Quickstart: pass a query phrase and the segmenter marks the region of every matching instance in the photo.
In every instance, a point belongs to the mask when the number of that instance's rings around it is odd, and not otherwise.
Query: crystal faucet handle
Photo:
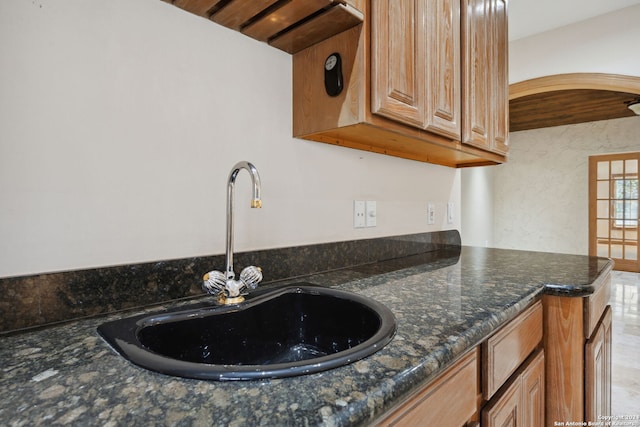
[[[262,271],[260,267],[250,266],[243,269],[240,274],[240,280],[245,284],[247,288],[251,290],[256,289],[258,285],[263,279]]]
[[[207,293],[212,294],[216,294],[220,292],[225,290],[226,286],[226,277],[222,272],[218,271],[210,271],[203,276],[203,288]]]

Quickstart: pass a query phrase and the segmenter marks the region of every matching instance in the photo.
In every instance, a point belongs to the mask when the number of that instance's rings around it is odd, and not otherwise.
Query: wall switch
[[[453,224],[454,220],[454,204],[453,202],[449,202],[447,205],[447,223],[449,224]]]
[[[365,204],[366,218],[365,223],[366,221],[366,227],[375,227],[377,224],[377,201],[366,201]]]
[[[428,203],[427,210],[427,223],[430,225],[435,224],[435,205],[432,203]]]
[[[353,223],[354,228],[362,228],[366,226],[366,206],[364,201],[354,201],[353,215]]]

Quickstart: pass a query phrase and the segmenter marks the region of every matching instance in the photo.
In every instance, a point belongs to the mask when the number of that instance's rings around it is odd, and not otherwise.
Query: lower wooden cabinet
[[[540,348],[543,338],[543,314],[542,303],[538,301],[490,337],[482,344],[483,354],[483,396],[487,402],[482,411],[482,427],[539,427],[545,424],[545,381],[544,350]]]
[[[499,393],[488,403],[482,411],[482,427],[539,427],[544,425],[545,416],[544,381],[544,352],[541,348],[530,359],[512,378],[510,383],[505,390]]]
[[[497,331],[422,389],[392,410],[376,424],[386,426],[418,426],[467,427],[480,425],[484,427],[529,427],[554,426],[567,422],[584,423],[595,422],[611,414],[611,375],[612,321],[611,308],[608,304],[611,290],[610,275],[603,275],[596,284],[596,292],[586,297],[567,297],[547,294]]]
[[[610,275],[601,277],[595,293],[583,298],[577,298],[548,295],[543,296],[544,318],[544,344],[546,355],[546,426],[553,426],[563,422],[597,422],[600,417],[611,414],[611,309],[608,305],[611,290]]]
[[[381,426],[403,426],[478,427],[482,415],[482,426],[498,426],[539,427],[544,424],[545,398],[544,352],[541,347],[543,326],[541,301],[537,301],[497,331],[484,342],[470,351],[438,377],[392,410],[375,424]]]

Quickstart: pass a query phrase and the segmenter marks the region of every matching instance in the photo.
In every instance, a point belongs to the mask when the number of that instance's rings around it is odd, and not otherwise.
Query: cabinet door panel
[[[587,342],[585,346],[585,421],[599,421],[601,416],[611,415],[611,359],[612,337],[611,323],[612,319],[611,311],[611,307],[607,306],[601,321],[592,336]]]
[[[422,129],[426,126],[425,101],[425,84],[424,71],[426,67],[425,56],[425,22],[419,17],[424,16],[424,0],[378,0],[372,3],[372,112]]]
[[[492,0],[491,22],[492,32],[492,41],[490,44],[492,51],[490,55],[493,65],[491,97],[493,123],[492,128],[493,132],[491,144],[492,151],[504,154],[508,153],[508,100],[509,92],[507,68],[508,70],[508,41],[507,6],[505,0]]]
[[[508,150],[508,39],[507,4],[505,0],[463,0],[463,6],[463,42],[463,103],[464,119],[462,133],[463,137],[462,142],[499,154],[506,154]]]
[[[483,410],[482,417],[482,427],[522,427],[521,418],[522,407],[521,406],[521,381],[515,381],[505,392],[500,398],[495,400],[489,407]]]
[[[543,349],[538,349],[525,363],[511,379],[511,384],[492,399],[482,413],[483,427],[501,427],[505,426],[520,427],[539,427],[545,425],[545,368],[544,353]]]
[[[536,427],[545,425],[545,387],[544,380],[545,376],[544,365],[544,353],[540,350],[522,375],[522,385],[523,427]]]
[[[460,9],[460,0],[430,0],[425,2],[427,6],[426,14],[427,26],[427,48],[425,52],[429,68],[425,70],[427,82],[426,86],[427,112],[427,129],[460,141],[461,133],[461,82]]]
[[[489,142],[489,129],[488,114],[490,106],[489,101],[488,48],[490,34],[488,25],[490,10],[490,3],[486,0],[463,0],[463,75],[463,103],[464,117],[462,142],[483,148],[488,148]]]

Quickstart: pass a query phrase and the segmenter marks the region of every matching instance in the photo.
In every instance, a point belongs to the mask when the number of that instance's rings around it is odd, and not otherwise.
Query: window
[[[613,192],[614,196],[613,203],[613,217],[615,220],[614,226],[620,228],[638,228],[638,174],[634,175],[627,175],[622,178],[616,178],[613,182]]]

